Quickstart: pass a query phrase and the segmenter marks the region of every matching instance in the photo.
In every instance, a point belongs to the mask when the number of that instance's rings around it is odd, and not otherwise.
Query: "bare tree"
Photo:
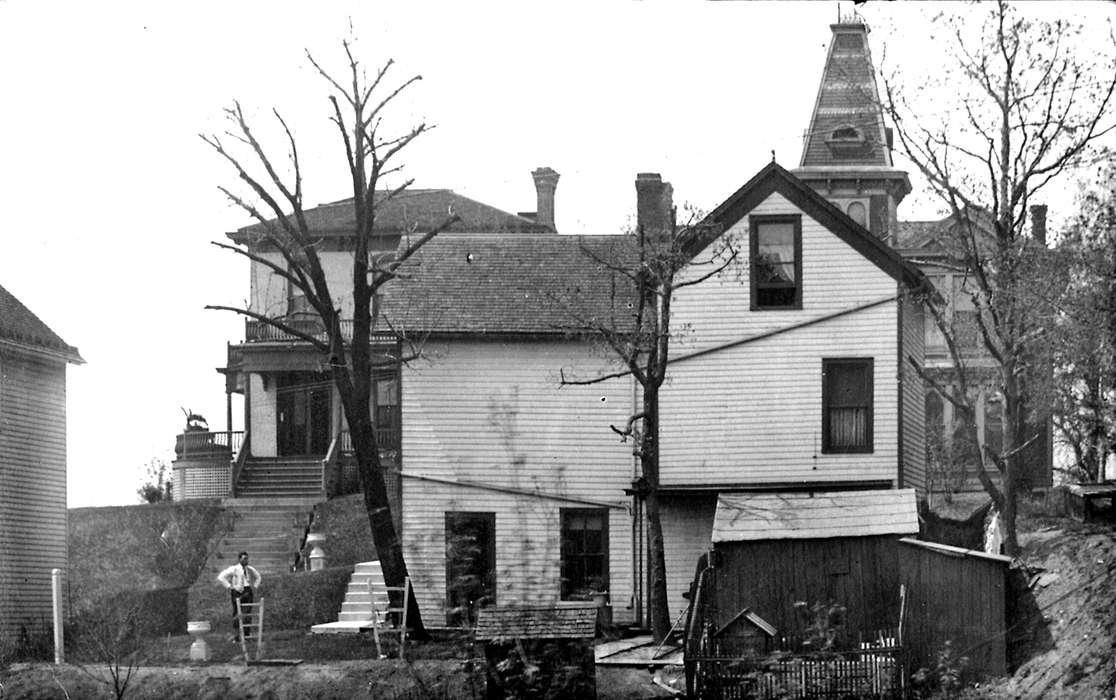
[[[1098,54],[1093,46],[1086,57],[1075,39],[1085,30],[1063,21],[1033,21],[1003,0],[988,9],[978,30],[971,9],[963,17],[941,15],[934,22],[946,32],[950,56],[944,70],[924,80],[907,75],[885,77],[883,108],[896,126],[899,145],[956,221],[945,242],[959,270],[968,274],[978,336],[985,351],[996,362],[995,383],[1003,403],[1004,437],[999,451],[991,450],[977,432],[972,370],[958,349],[958,337],[947,316],[949,298],[940,295],[927,300],[932,317],[944,336],[954,365],[954,382],[943,382],[922,374],[967,420],[974,443],[981,445],[977,474],[1003,520],[1005,552],[1018,553],[1015,522],[1023,452],[1040,437],[1032,425],[1032,383],[1038,375],[1033,347],[1049,321],[1032,284],[1047,247],[1027,223],[1028,208],[1043,188],[1091,158],[1098,141],[1114,127],[1109,111],[1116,83],[1111,30],[1106,53]],[[986,474],[986,466],[996,469],[1002,477],[998,485]],[[941,104],[943,91],[955,98],[946,107],[926,107]]]
[[[349,427],[372,535],[387,586],[402,586],[408,574],[399,537],[393,524],[372,417],[371,392],[373,370],[379,366],[409,361],[420,349],[412,345],[407,353],[383,359],[372,350],[372,331],[378,320],[377,293],[422,246],[459,219],[451,212],[432,229],[404,236],[395,255],[377,253],[372,243],[378,210],[404,193],[413,181],[409,178],[387,188],[386,181],[399,176],[398,155],[430,127],[425,122],[399,133],[383,134],[384,111],[422,76],[414,76],[391,87],[385,81],[394,62],[389,60],[370,79],[348,41],[342,42],[349,65],[345,80],[336,80],[307,52],[308,60],[329,85],[334,124],[343,144],[353,192],[352,264],[350,293],[353,311],[351,341],[342,335],[342,307],[328,284],[319,253],[320,242],[307,219],[303,198],[303,185],[296,139],[277,110],[274,115],[286,136],[288,179],[254,134],[238,102],[226,112],[232,127],[223,135],[202,135],[203,140],[230,164],[250,193],[244,196],[225,186],[220,191],[260,224],[257,242],[280,253],[282,265],[252,250],[222,243],[214,243],[270,270],[303,295],[325,332],[317,335],[284,320],[245,308],[212,305],[205,308],[231,311],[269,325],[316,348],[325,357]],[[407,617],[418,638],[426,633],[413,595]]]
[[[621,427],[610,427],[624,439],[632,438],[642,471],[635,488],[645,507],[648,530],[651,628],[656,642],[665,639],[672,628],[667,595],[660,494],[660,428],[659,392],[667,374],[671,338],[671,305],[674,293],[681,288],[699,284],[726,269],[737,256],[729,240],[723,239],[714,245],[708,260],[696,261],[684,244],[705,226],[697,223],[680,233],[671,209],[669,223],[662,229],[639,226],[635,235],[615,238],[606,246],[582,244],[581,249],[588,262],[612,277],[610,308],[607,314],[586,313],[589,306],[578,303],[577,295],[559,301],[571,320],[568,330],[601,343],[622,367],[618,371],[580,380],[562,370],[560,385],[588,385],[631,375],[641,388],[641,408]],[[701,272],[695,276],[679,274],[690,267]]]

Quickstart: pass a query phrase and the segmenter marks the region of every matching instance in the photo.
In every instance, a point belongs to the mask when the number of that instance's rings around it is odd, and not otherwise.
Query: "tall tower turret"
[[[912,190],[907,173],[893,166],[891,132],[885,125],[868,44],[868,28],[858,16],[843,17],[830,27],[833,33],[814,108],[804,140],[800,166],[792,172],[881,239],[891,242],[897,228],[897,205]]]

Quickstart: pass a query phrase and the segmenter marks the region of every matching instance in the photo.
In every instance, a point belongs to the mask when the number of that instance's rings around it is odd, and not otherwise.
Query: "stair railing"
[[[234,498],[237,496],[237,485],[241,474],[250,452],[250,435],[247,429],[246,429],[238,452],[235,459],[231,463],[230,496]]]
[[[325,457],[321,462],[321,481],[320,486],[323,497],[328,498],[331,496],[330,489],[332,484],[335,489],[337,464],[342,451],[342,433],[338,432],[333,438],[329,448]]]

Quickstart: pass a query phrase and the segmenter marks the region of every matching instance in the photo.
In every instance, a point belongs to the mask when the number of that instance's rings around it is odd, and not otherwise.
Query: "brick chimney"
[[[1045,245],[1047,236],[1047,226],[1046,222],[1047,214],[1047,205],[1043,204],[1038,204],[1029,206],[1031,222],[1032,237],[1041,244]]]
[[[657,173],[639,173],[636,177],[635,185],[637,193],[637,236],[641,228],[649,239],[664,239],[672,234],[673,214],[673,189],[671,185],[662,181],[661,175]]]
[[[555,230],[555,210],[554,206],[556,186],[559,179],[559,173],[548,167],[540,167],[532,172],[537,194],[537,207],[535,217],[536,222],[547,226]]]

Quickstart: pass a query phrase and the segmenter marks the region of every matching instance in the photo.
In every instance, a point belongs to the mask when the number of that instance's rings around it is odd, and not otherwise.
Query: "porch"
[[[249,434],[242,431],[188,431],[177,436],[173,470],[174,486],[172,493],[175,501],[220,498],[327,498],[359,491],[359,481],[350,433],[346,430],[333,435],[324,454],[260,457],[252,456]],[[398,490],[399,434],[397,427],[376,428],[376,436],[390,494]]]

